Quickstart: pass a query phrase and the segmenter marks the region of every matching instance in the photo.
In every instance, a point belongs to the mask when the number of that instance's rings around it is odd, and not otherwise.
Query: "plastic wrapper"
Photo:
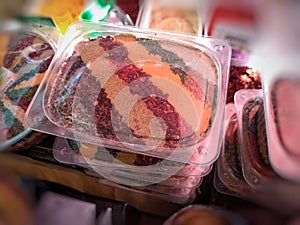
[[[209,165],[218,157],[224,107],[230,52],[226,43],[208,38],[202,38],[182,34],[152,31],[139,28],[119,26],[105,23],[99,24],[78,22],[69,29],[55,57],[39,92],[27,113],[26,118],[28,124],[32,129],[110,148],[147,155],[170,160],[201,165]]]
[[[46,71],[54,55],[59,35],[54,27],[35,22],[5,21],[1,21],[0,28],[0,77],[0,150],[5,149],[30,133],[31,129],[27,125],[24,119],[26,111],[43,78]]]

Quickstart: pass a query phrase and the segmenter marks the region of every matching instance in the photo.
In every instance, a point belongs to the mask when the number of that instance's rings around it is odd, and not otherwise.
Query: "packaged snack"
[[[55,57],[51,69],[48,73],[43,86],[27,114],[27,121],[30,127],[37,130],[93,144],[126,151],[145,154],[174,161],[187,162],[203,165],[210,165],[217,157],[223,117],[228,63],[230,52],[226,44],[212,39],[203,39],[203,45],[198,37],[181,34],[170,34],[130,27],[120,26],[105,23],[99,24],[79,22],[71,27]]]
[[[262,95],[262,90],[240,90],[235,97],[235,102],[240,128],[241,146],[240,151],[244,177],[247,182],[253,187],[257,187],[265,185],[270,185],[270,182],[272,182],[278,178],[271,166],[269,162],[268,147],[267,141],[265,120]]]
[[[259,52],[257,59],[252,61],[263,74],[263,91],[266,122],[267,125],[266,130],[269,147],[269,158],[271,166],[280,176],[298,183],[300,182],[300,169],[299,165],[300,160],[299,135],[300,122],[299,111],[299,101],[300,79],[298,66],[300,61],[299,52],[299,38],[298,34],[300,30],[299,23],[294,22],[298,16],[300,5],[298,1],[289,1],[285,2],[275,1],[270,5],[270,10],[265,14],[261,9],[261,29],[263,34],[263,38],[259,43],[255,52]],[[278,35],[278,27],[282,26],[284,35]],[[262,28],[268,24],[268,31]],[[269,6],[269,1],[264,3]],[[289,24],[289,26],[284,26],[284,24]]]
[[[135,171],[135,173],[144,176],[148,173],[153,176],[172,175],[176,174],[179,176],[190,176],[201,177],[207,175],[213,166],[203,166],[203,167],[191,164],[185,164],[173,161],[165,160],[145,155],[121,151],[88,144],[62,138],[56,138],[53,148],[53,153],[55,158],[62,163],[78,165],[84,167],[98,166],[107,167],[118,169],[125,171]]]
[[[60,162],[62,163],[81,166],[90,174],[97,177],[101,176],[119,183],[127,185],[136,186],[146,185],[159,183],[159,184],[172,187],[194,188],[200,185],[203,176],[204,176],[210,171],[210,167],[202,170],[202,174],[195,166],[194,171],[191,171],[190,168],[184,168],[185,165],[181,165],[177,162],[164,162],[160,159],[144,155],[139,155],[132,153],[117,151],[110,149],[100,149],[96,155],[91,154],[90,157],[86,156],[82,156],[80,152],[88,149],[86,147],[77,154],[74,151],[72,147],[74,144],[76,149],[81,146],[77,143],[70,145],[65,139],[57,138],[54,145],[53,150],[54,157]],[[108,151],[105,154],[104,151]]]
[[[235,105],[232,103],[226,105],[225,122],[225,128],[224,139],[220,156],[217,162],[217,171],[216,175],[220,180],[221,184],[220,184],[215,187],[220,187],[220,185],[224,185],[227,188],[217,188],[218,191],[244,198],[248,198],[253,197],[254,193],[252,189],[245,180],[243,174],[241,162],[240,143],[239,127],[238,120],[236,114]]]
[[[200,7],[197,1],[192,1],[178,2],[170,1],[147,0],[141,1],[139,13],[136,25],[140,27],[147,28],[151,28],[164,30],[176,32],[187,33],[196,35],[198,34],[202,34],[202,27],[203,29],[202,19],[200,13]]]
[[[4,21],[1,26],[0,35],[1,42],[0,49],[0,74],[1,78],[0,111],[0,150],[5,149],[27,135],[31,130],[25,123],[24,119],[25,113],[43,77],[54,55],[57,41],[59,37],[57,33],[56,39],[52,38],[55,34],[56,30],[54,27],[50,27],[46,25],[33,23],[25,23],[18,21]],[[51,32],[45,34],[46,30]]]

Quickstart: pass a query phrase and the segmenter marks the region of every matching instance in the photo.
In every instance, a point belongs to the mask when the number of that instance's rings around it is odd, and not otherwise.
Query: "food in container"
[[[79,22],[71,27],[53,62],[43,86],[40,90],[40,94],[28,112],[27,117],[28,124],[34,129],[94,144],[127,151],[146,154],[152,156],[183,162],[190,162],[206,165],[211,164],[217,157],[224,103],[225,89],[227,77],[228,59],[230,54],[228,46],[224,42],[180,34],[170,34],[130,27],[123,27],[105,23],[98,24]],[[42,102],[44,111],[39,110]]]
[[[87,169],[86,171],[90,174],[97,177],[101,176],[119,183],[134,185],[145,185],[157,183],[167,186],[190,188],[194,188],[200,185],[203,176],[204,176],[210,171],[211,167],[207,168],[203,168],[202,172],[194,166],[194,171],[189,168],[183,168],[186,166],[175,162],[164,162],[160,159],[148,156],[125,152],[116,151],[112,149],[107,149],[101,148],[97,151],[101,153],[100,155],[94,154],[95,146],[94,146],[71,142],[73,144],[68,144],[67,140],[60,138],[56,138],[53,150],[53,155],[58,161],[63,163],[77,165]],[[82,156],[81,151],[84,155],[84,151],[90,151],[90,156]],[[80,148],[79,153],[75,155],[74,148]]]
[[[230,66],[228,85],[227,96],[226,102],[229,103],[233,103],[234,101],[234,95],[238,90],[243,89],[261,89],[262,87],[261,76],[259,72],[255,69],[251,65],[249,62],[251,55],[247,52],[236,49],[232,49],[231,65]]]
[[[236,114],[235,105],[232,103],[226,105],[225,120],[225,128],[224,139],[222,147],[220,156],[217,162],[217,172],[216,176],[220,179],[222,185],[223,185],[227,188],[222,188],[221,193],[225,192],[227,194],[233,195],[244,198],[248,198],[253,197],[254,192],[250,186],[246,182],[244,178],[242,168],[241,161],[240,144],[239,127],[238,120]],[[220,184],[215,186],[220,187]],[[221,188],[217,188],[218,191]]]
[[[290,213],[299,209],[299,198],[296,190],[299,188],[299,184],[282,179],[273,168],[270,153],[270,147],[267,138],[272,139],[267,131],[266,122],[266,114],[264,108],[265,105],[262,90],[241,90],[237,92],[235,102],[240,126],[241,154],[243,174],[246,181],[251,187],[255,194],[253,199],[261,204],[265,205],[281,212]],[[276,202],[281,202],[281,205],[277,205]]]
[[[299,183],[300,179],[299,153],[299,148],[290,146],[296,146],[298,134],[297,130],[299,126],[298,108],[299,88],[299,70],[298,66],[300,61],[299,52],[299,34],[300,28],[299,23],[294,22],[299,15],[300,5],[298,1],[289,1],[288,4],[284,4],[280,1],[274,1],[271,5],[269,1],[260,9],[260,27],[263,37],[258,43],[256,50],[258,57],[253,62],[260,71],[264,74],[263,79],[263,86],[266,116],[266,128],[269,147],[269,157],[272,168],[281,176],[291,181]],[[281,32],[285,35],[278,35],[278,27],[282,27]],[[268,6],[270,10],[266,11],[264,9]],[[268,29],[264,28],[268,25]]]
[[[38,28],[26,23],[8,21],[6,22],[2,22],[2,29],[0,32],[0,67],[1,74],[0,115],[0,150],[5,149],[27,135],[31,130],[26,124],[24,120],[25,113],[43,77],[53,57],[56,46],[55,40],[49,39],[48,35],[44,34],[43,31],[44,26],[42,25]]]
[[[186,164],[162,159],[140,154],[125,152],[118,150],[106,148],[100,146],[90,145],[91,144],[77,142],[73,140],[68,140],[61,138],[56,138],[53,149],[53,153],[55,158],[62,163],[75,164],[85,167],[90,167],[91,165],[95,165],[107,167],[118,168],[125,171],[132,171],[143,176],[148,173],[154,176],[160,176],[163,174],[168,175],[172,175],[176,174],[180,176],[193,176],[198,177],[207,175],[213,166],[203,166],[203,167],[191,164]]]
[[[273,169],[280,175],[288,179],[298,182],[300,181],[299,172],[300,168],[299,164],[300,160],[299,153],[299,148],[297,144],[299,144],[298,131],[299,127],[299,109],[300,109],[298,101],[299,95],[299,78],[296,76],[279,76],[271,81],[265,81],[267,85],[265,90],[266,106],[267,113],[266,114],[267,125],[268,124],[266,132],[268,137],[270,162]]]
[[[274,114],[274,120],[276,125],[276,129],[281,145],[291,157],[296,157],[300,160],[300,151],[299,147],[300,133],[300,118],[299,120],[300,106],[298,99],[300,95],[300,78],[281,78],[276,80],[273,84],[270,90],[271,97],[272,111]]]
[[[176,2],[172,1],[145,0],[140,3],[140,8],[139,13],[136,24],[137,26],[145,28],[151,28],[165,30],[169,31],[186,33],[193,34],[202,34],[202,28],[203,28],[201,15],[200,14],[200,10],[197,1]]]
[[[273,170],[269,162],[268,147],[267,141],[265,120],[263,103],[262,92],[261,90],[242,90],[236,93],[235,102],[240,126],[241,144],[241,157],[244,177],[247,182],[254,188],[258,188],[264,185],[268,185],[278,178],[276,174]]]

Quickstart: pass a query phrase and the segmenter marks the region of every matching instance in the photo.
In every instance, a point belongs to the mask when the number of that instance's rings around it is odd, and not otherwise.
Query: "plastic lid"
[[[120,169],[124,171],[133,171],[140,174],[142,176],[146,174],[155,176],[156,177],[161,177],[165,175],[190,176],[198,177],[207,175],[211,170],[212,166],[198,166],[191,164],[185,164],[177,162],[165,160],[145,155],[104,148],[105,147],[96,146],[85,143],[80,143],[73,140],[69,140],[62,138],[56,138],[53,148],[53,156],[59,161],[63,163],[80,165],[79,166],[91,168],[91,166],[109,167],[111,168]]]
[[[87,156],[83,156],[80,152],[76,154],[67,140],[62,138],[56,138],[53,148],[53,154],[56,160],[63,163],[80,166],[93,171],[94,176],[101,176],[106,178],[106,179],[115,181],[115,177],[122,177],[122,183],[126,185],[133,185],[132,179],[137,186],[146,185],[157,183],[166,183],[171,184],[168,186],[173,186],[175,181],[180,186],[189,188],[198,186],[200,184],[202,176],[205,176],[211,169],[211,167],[205,168],[195,168],[191,169],[189,165],[178,165],[181,163],[171,162],[166,165],[154,160],[159,160],[152,157],[125,152],[116,151],[114,152],[110,151],[105,153],[105,149],[100,149],[98,152],[98,156],[93,155]],[[83,144],[82,146],[87,146]],[[86,145],[92,147],[94,146]]]
[[[13,27],[16,29],[6,30],[5,28],[8,24],[1,26],[4,30],[0,31],[0,151],[11,145],[28,134],[31,130],[25,123],[24,119],[25,113],[47,69],[54,54],[53,46],[56,44],[53,41],[49,40],[41,35],[38,29],[35,29],[24,24]]]
[[[238,120],[236,114],[235,105],[232,103],[226,105],[225,120],[225,130],[224,139],[220,156],[217,162],[217,175],[224,186],[225,185],[229,190],[230,188],[229,194],[232,194],[232,191],[240,197],[248,197],[254,193],[244,179],[243,174],[240,156],[240,150],[239,135],[238,131],[239,129]],[[226,191],[226,187],[221,189]]]
[[[244,177],[248,184],[255,188],[268,184],[275,181],[277,177],[271,166],[269,162],[268,144],[266,134],[266,127],[264,115],[262,92],[261,90],[239,90],[235,96],[235,102],[238,118],[240,130],[239,129],[240,134],[241,146],[240,151]]]
[[[176,161],[204,164],[211,164],[217,157],[224,110],[224,102],[230,52],[229,47],[224,43],[212,39],[143,29],[131,27],[119,26],[104,23],[98,24],[78,22],[71,27],[57,53],[40,92],[27,116],[28,125],[34,129],[97,145],[102,145],[111,148],[140,153]],[[42,104],[44,111],[40,111]]]

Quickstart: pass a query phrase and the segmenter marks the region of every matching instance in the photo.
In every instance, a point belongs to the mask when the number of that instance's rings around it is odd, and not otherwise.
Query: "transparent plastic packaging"
[[[105,179],[99,179],[99,183],[105,184],[108,185],[122,189],[127,190],[129,190],[132,194],[132,195],[127,197],[136,197],[136,194],[142,194],[145,198],[145,202],[147,198],[151,198],[160,199],[170,202],[180,204],[189,204],[195,200],[196,196],[196,189],[193,190],[186,195],[182,194],[172,195],[172,193],[170,192],[165,194],[159,193],[158,192],[147,189],[142,189],[142,187],[138,189],[134,188],[136,187],[131,187],[119,184],[109,181]]]
[[[31,130],[24,121],[25,113],[38,87],[41,82],[55,52],[57,43],[59,39],[59,34],[55,28],[35,23],[27,23],[15,20],[1,21],[0,26],[0,102],[0,150],[6,149],[30,133]]]
[[[218,155],[222,128],[222,120],[224,112],[230,50],[226,43],[213,39],[131,27],[120,26],[104,23],[99,24],[79,22],[72,25],[66,34],[54,59],[39,91],[26,114],[26,121],[32,129],[85,142],[110,148],[133,152],[180,162],[202,165],[209,165],[216,160]]]
[[[203,19],[201,13],[200,6],[198,1],[191,0],[183,2],[179,1],[176,2],[167,0],[162,1],[154,0],[145,0],[140,2],[140,8],[136,23],[136,26],[144,28],[151,28],[165,30],[175,32],[179,32],[192,34],[197,35],[201,35],[203,31]]]
[[[239,126],[234,103],[226,104],[225,117],[225,130],[221,152],[219,159],[217,161],[217,174],[216,174],[222,183],[226,188],[217,188],[220,192],[245,198],[249,197],[254,194],[252,189],[245,180],[243,174],[241,162],[240,143]],[[221,187],[218,184],[217,187]]]
[[[299,184],[281,178],[272,167],[270,153],[270,147],[267,140],[274,138],[268,136],[266,120],[265,122],[266,114],[264,107],[264,100],[262,90],[239,90],[235,97],[235,103],[240,129],[239,128],[241,146],[240,150],[241,154],[243,173],[244,178],[254,191],[254,200],[258,202],[281,212],[288,213],[294,212],[298,210],[300,206],[299,199],[300,197],[297,190],[299,190]],[[276,204],[281,201],[280,205]]]
[[[184,164],[180,163],[147,156],[133,153],[120,151],[78,142],[61,138],[56,138],[53,149],[53,156],[60,162],[68,164],[75,164],[84,167],[98,166],[109,167],[126,171],[132,171],[143,176],[148,173],[154,176],[168,175],[189,176],[201,177],[207,175],[211,171],[212,165],[202,167],[190,164]]]
[[[97,159],[91,162],[89,158],[76,154],[66,140],[61,138],[56,138],[53,148],[53,154],[56,160],[62,163],[80,166],[87,169],[85,171],[92,175],[97,177],[101,176],[119,183],[128,184],[132,185],[136,183],[136,186],[146,185],[158,183],[167,186],[173,186],[187,188],[194,188],[199,186],[202,180],[202,176],[205,176],[210,171],[210,167],[202,174],[197,176],[193,175],[183,174],[183,171],[188,171],[188,170],[181,169],[178,173],[176,168],[168,169],[167,167],[153,164],[145,165],[138,165],[118,164],[118,160],[113,158],[118,156],[110,155],[110,160],[106,161],[105,160]],[[144,161],[145,157],[143,157]]]
[[[230,66],[228,84],[227,96],[226,103],[233,103],[234,101],[234,95],[238,90],[243,89],[262,89],[262,83],[260,73],[255,68],[255,66],[251,65],[251,60],[254,56],[247,52],[242,50],[236,49],[232,49],[231,61]]]
[[[299,35],[300,27],[298,21],[300,5],[298,1],[288,1],[285,5],[280,1],[273,1],[271,5],[269,1],[265,1],[261,8],[260,21],[260,28],[264,38],[258,43],[256,51],[258,56],[253,62],[260,71],[264,74],[263,79],[263,90],[264,102],[269,150],[270,163],[274,170],[281,176],[294,182],[300,183],[300,154],[299,127],[300,129],[299,104],[300,89],[299,80],[300,80],[299,69],[300,58],[299,51]],[[281,31],[285,35],[278,35],[278,27],[282,27]],[[268,8],[267,12],[263,9]],[[264,28],[268,26],[267,30]]]
[[[266,185],[270,185],[275,180],[279,178],[273,170],[269,161],[269,151],[266,134],[266,126],[264,118],[263,99],[262,90],[239,90],[235,96],[235,103],[240,129],[240,134],[241,146],[240,151],[244,177],[248,184],[255,188],[262,187]]]

